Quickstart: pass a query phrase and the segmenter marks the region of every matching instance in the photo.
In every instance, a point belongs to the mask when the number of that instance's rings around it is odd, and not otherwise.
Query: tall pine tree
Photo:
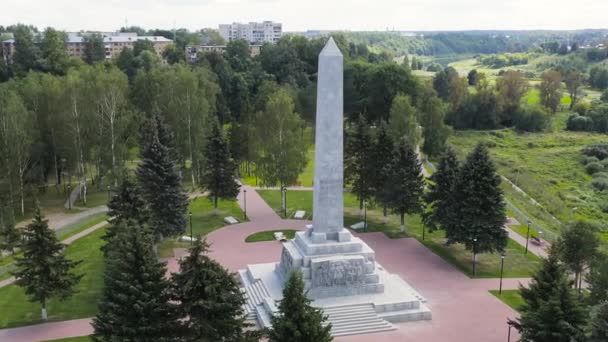
[[[94,333],[93,340],[106,342],[115,341],[131,341],[135,342],[156,341],[175,341],[180,333],[176,305],[171,302],[169,281],[165,278],[166,272],[165,264],[157,260],[150,234],[146,234],[145,228],[132,221],[122,222],[119,237],[111,241],[112,246],[109,253],[105,269],[103,294],[98,306],[98,313],[93,320]]]
[[[448,226],[450,218],[450,209],[453,204],[453,190],[458,176],[459,168],[457,157],[452,149],[448,148],[441,158],[436,172],[430,177],[429,190],[424,196],[427,209],[423,216],[423,223],[432,231]]]
[[[522,341],[539,342],[563,342],[582,341],[585,321],[585,315],[572,290],[564,268],[559,262],[556,250],[552,249],[549,253],[548,258],[543,261],[542,268],[533,275],[532,280],[528,287],[520,286],[520,292],[525,304],[520,308],[521,316],[519,320],[521,337]]]
[[[147,204],[150,225],[156,234],[162,235],[178,234],[184,231],[186,220],[185,216],[189,202],[183,191],[180,173],[175,159],[173,150],[165,145],[160,138],[167,140],[169,135],[168,130],[157,115],[152,118],[153,122],[145,125],[141,136],[148,140],[141,141],[141,155],[142,161],[139,165],[136,172],[138,181],[142,196]]]
[[[14,254],[15,249],[19,247],[22,238],[20,230],[16,228],[13,222],[5,222],[0,225],[0,251],[4,250],[12,254]]]
[[[180,272],[172,274],[172,284],[174,300],[179,303],[180,311],[186,330],[186,339],[193,341],[238,341],[244,336],[243,329],[244,325],[243,310],[244,298],[235,277],[219,264],[207,255],[209,245],[199,237],[189,251],[189,255],[180,261]]]
[[[401,230],[405,232],[405,214],[411,214],[420,212],[422,208],[422,198],[424,187],[421,166],[416,153],[406,139],[402,138],[395,147],[391,163],[385,166],[385,170],[387,177],[384,187],[383,193],[389,207],[396,213],[400,215]]]
[[[218,203],[218,199],[234,199],[239,193],[240,186],[236,181],[237,166],[231,157],[229,147],[219,122],[214,118],[211,123],[211,131],[207,139],[204,156],[205,162],[205,168],[202,175],[201,180],[203,188],[207,190],[211,199],[213,200],[215,213],[217,213]]]
[[[16,270],[13,274],[17,279],[16,284],[23,288],[30,301],[38,302],[42,305],[41,315],[43,320],[47,320],[47,303],[50,298],[55,296],[62,300],[66,299],[72,295],[74,286],[79,282],[82,275],[77,275],[72,272],[74,267],[81,262],[71,261],[65,257],[65,246],[59,242],[54,231],[48,227],[48,222],[43,219],[40,209],[36,207],[33,221],[25,229],[23,233],[23,242],[22,246],[23,256],[16,258]]]
[[[592,308],[590,320],[589,325],[589,336],[586,342],[603,342],[608,341],[608,302],[603,302],[598,305]]]
[[[272,318],[272,329],[269,333],[269,342],[283,342],[287,341],[294,342],[328,342],[333,340],[330,333],[331,329],[331,324],[323,325],[327,318],[319,309],[310,305],[311,301],[306,296],[304,289],[304,283],[301,273],[299,271],[291,273],[285,285],[283,292],[283,298],[278,307],[278,312]]]
[[[375,170],[372,181],[374,194],[374,198],[383,208],[383,214],[386,221],[387,218],[388,199],[384,197],[385,194],[383,190],[388,178],[388,169],[382,167],[391,163],[393,157],[394,143],[387,131],[386,123],[382,122],[376,135],[372,150],[372,158]]]
[[[346,154],[344,170],[346,181],[352,188],[352,192],[356,195],[359,202],[359,208],[362,212],[364,201],[370,199],[373,194],[373,181],[375,164],[372,160],[372,139],[369,126],[362,115],[360,115],[351,130],[347,131],[345,154]]]
[[[502,190],[500,188],[500,178],[497,174],[486,147],[480,143],[475,148],[467,157],[466,161],[460,168],[454,188],[454,201],[450,211],[450,215],[444,227],[448,244],[461,243],[465,245],[466,249],[478,253],[503,251],[508,241],[508,234],[503,227],[505,222],[505,207]]]

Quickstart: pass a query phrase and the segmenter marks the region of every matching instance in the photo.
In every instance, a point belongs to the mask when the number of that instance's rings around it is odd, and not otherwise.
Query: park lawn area
[[[558,131],[560,132],[522,134],[510,129],[488,131],[455,131],[449,140],[461,160],[479,142],[483,142],[490,147],[490,152],[500,174],[522,189],[524,194],[504,181],[502,185],[506,199],[532,220],[532,225],[535,230],[542,230],[549,241],[554,241],[562,229],[561,222],[567,222],[575,219],[590,220],[603,223],[608,221],[608,213],[602,210],[608,200],[608,192],[596,192],[590,184],[591,177],[585,171],[584,167],[580,162],[582,149],[589,144],[606,141],[606,135],[591,133]],[[601,235],[604,240],[608,241],[608,231],[604,230]],[[523,223],[522,218],[517,218]]]
[[[525,303],[523,299],[520,294],[519,290],[503,290],[501,295],[498,290],[491,290],[489,292],[503,302],[516,311],[519,311],[524,304]]]
[[[69,320],[94,316],[97,311],[97,302],[101,294],[103,283],[103,254],[100,249],[105,242],[101,239],[106,229],[100,229],[66,247],[66,254],[69,259],[83,261],[76,267],[75,272],[84,275],[75,288],[75,294],[64,302],[54,298],[48,302],[48,313],[49,321]],[[29,302],[23,290],[18,285],[13,284],[0,288],[0,306],[2,310],[0,317],[0,328],[5,328],[40,323],[40,304]]]
[[[297,181],[296,186],[307,187],[312,187],[314,178],[314,167],[315,163],[314,158],[314,146],[311,146],[307,153],[307,157],[308,161],[306,166],[303,171],[298,177]],[[255,167],[250,175],[246,175],[245,167],[241,166],[241,172],[244,174],[241,179],[244,184],[251,186],[261,186],[260,181],[255,175]]]
[[[217,229],[225,226],[224,217],[231,216],[242,222],[244,217],[244,213],[239,206],[236,200],[218,200],[218,214],[214,216],[214,210],[213,203],[208,197],[204,196],[189,201],[189,211],[192,212],[192,230],[194,236],[204,236]],[[179,237],[166,237],[159,245],[159,255],[164,258],[173,256],[173,248],[187,248],[191,243],[178,241]],[[190,235],[190,227],[188,221],[185,231],[183,235]]]
[[[79,337],[74,337],[58,339],[42,341],[45,342],[89,342],[93,340],[88,336],[81,336]]]
[[[58,239],[62,241],[70,237],[103,221],[107,220],[108,216],[102,213],[95,215],[88,218],[83,219],[71,225],[65,227],[59,230],[55,231]],[[11,277],[10,271],[14,269],[14,256],[10,255],[0,258],[0,281],[7,279]],[[21,255],[21,253],[17,252],[16,255]]]
[[[245,239],[245,242],[249,243],[267,241],[275,241],[274,232],[282,232],[287,239],[293,239],[297,230],[287,229],[280,229],[278,230],[273,230],[257,232],[250,235]]]
[[[401,232],[399,218],[395,215],[389,215],[387,224],[383,224],[383,216],[381,208],[369,207],[367,211],[368,232],[383,232],[388,238],[398,238],[411,237],[415,238],[445,260],[466,274],[472,276],[471,252],[467,251],[459,244],[445,247],[445,236],[443,232],[439,231],[431,233],[425,232],[425,240],[422,239],[423,227],[420,217],[416,215],[407,216],[405,224],[406,228],[406,233]],[[528,277],[535,271],[541,259],[531,253],[524,254],[525,248],[510,239],[505,252],[506,253],[504,272],[504,277]],[[492,278],[500,276],[500,253],[479,254],[475,278]],[[312,218],[312,191],[290,191],[287,196],[288,200],[288,216],[297,210],[292,202],[301,210],[307,210],[307,215]],[[359,215],[359,207],[355,196],[349,193],[345,193],[345,212],[344,222],[347,227],[364,220]],[[280,195],[278,190],[262,190],[257,192],[275,211],[280,212]]]

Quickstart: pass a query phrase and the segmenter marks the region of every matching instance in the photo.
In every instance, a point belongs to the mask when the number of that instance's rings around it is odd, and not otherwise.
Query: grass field
[[[519,290],[503,290],[501,295],[498,290],[491,290],[490,293],[509,306],[518,312],[524,303],[524,301],[519,292]]]
[[[88,336],[82,336],[80,337],[75,337],[59,339],[43,341],[44,342],[89,342],[93,340]]]
[[[101,238],[106,230],[101,229],[76,241],[66,248],[66,255],[70,260],[83,260],[76,268],[75,272],[84,275],[75,289],[76,293],[64,302],[56,299],[51,299],[48,304],[48,318],[53,321],[74,319],[94,316],[97,310],[97,304],[103,285],[103,255],[100,249],[104,242]],[[0,328],[4,328],[39,323],[40,319],[40,304],[29,302],[25,294],[21,288],[14,284],[0,288],[0,308],[2,308],[2,315],[0,315]]]
[[[219,200],[218,205],[218,214],[214,215],[213,202],[206,197],[200,197],[191,201],[189,205],[189,211],[192,212],[192,228],[194,236],[200,235],[204,236],[213,231],[226,225],[223,219],[228,216],[232,216],[240,221],[244,221],[243,212],[236,201]],[[179,237],[167,237],[159,246],[159,253],[161,257],[169,257],[173,255],[173,248],[184,247],[188,247],[190,243],[184,243],[177,241]],[[190,235],[189,221],[184,235]]]
[[[426,232],[423,240],[423,227],[419,215],[406,216],[406,234],[400,231],[399,218],[395,215],[388,215],[388,222],[384,225],[382,211],[378,208],[369,207],[367,211],[368,227],[368,232],[382,232],[390,238],[414,237],[428,248],[466,274],[472,277],[472,255],[460,245],[445,246],[445,234],[440,231],[432,233]],[[540,259],[531,253],[525,256],[523,247],[510,240],[506,250],[504,277],[525,277],[530,276],[540,263]],[[477,257],[479,261],[476,267],[476,278],[492,278],[500,276],[500,254],[494,253],[492,254],[481,254]],[[288,216],[296,210],[306,210],[309,220],[312,216],[312,191],[292,191],[287,194],[288,202]],[[345,211],[344,222],[346,227],[363,220],[359,215],[358,203],[352,194],[344,193]],[[273,190],[259,191],[261,196],[275,211],[280,212],[280,192]]]
[[[602,211],[602,205],[608,201],[608,193],[596,192],[590,184],[591,177],[586,173],[580,161],[580,150],[589,144],[606,141],[606,136],[600,134],[560,131],[556,132],[531,134],[519,133],[509,129],[490,131],[455,131],[448,141],[456,150],[461,159],[479,142],[483,142],[490,146],[490,151],[500,174],[506,177],[525,192],[525,195],[503,181],[506,198],[532,219],[534,226],[548,233],[546,237],[555,236],[561,231],[560,222],[567,222],[576,219],[591,220],[603,223],[608,221],[608,213]],[[608,241],[608,232],[602,232],[602,237]]]
[[[257,232],[248,236],[245,240],[245,242],[249,243],[265,241],[275,241],[274,232],[282,232],[287,239],[293,239],[297,230],[285,229],[280,229],[278,230],[274,230]]]
[[[103,221],[107,220],[107,215],[101,213],[91,217],[81,220],[73,224],[56,231],[56,234],[59,240],[63,240],[68,238]],[[11,277],[10,271],[12,271],[14,267],[14,256],[11,255],[0,258],[0,280],[7,279]],[[18,252],[17,255],[21,255]]]

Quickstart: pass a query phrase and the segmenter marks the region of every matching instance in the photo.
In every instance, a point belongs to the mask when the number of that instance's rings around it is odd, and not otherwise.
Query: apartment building
[[[135,33],[123,32],[94,32],[100,34],[103,38],[106,58],[110,59],[119,55],[124,48],[133,48],[134,42],[142,40],[152,41],[155,53],[160,57],[167,46],[173,41],[161,36],[139,36]],[[65,44],[66,52],[70,57],[81,58],[85,58],[85,53],[86,37],[94,33],[91,32],[68,32]],[[14,39],[2,40],[2,56],[6,61],[10,61],[15,51],[14,44]]]
[[[226,45],[193,45],[186,47],[186,58],[192,63],[196,62],[198,58],[199,53],[215,52],[220,53],[224,53],[226,49]],[[249,53],[252,58],[259,55],[261,51],[261,45],[249,45]]]
[[[231,41],[237,39],[246,39],[250,44],[257,45],[268,42],[274,44],[282,37],[282,24],[269,21],[265,21],[260,23],[258,22],[243,23],[221,24],[219,26],[219,34],[227,41]]]

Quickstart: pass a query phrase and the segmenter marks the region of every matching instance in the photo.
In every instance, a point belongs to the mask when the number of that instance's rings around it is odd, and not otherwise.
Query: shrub
[[[577,113],[582,116],[585,116],[587,113],[590,107],[591,106],[587,103],[583,102],[579,102],[573,107],[573,111]]]
[[[599,191],[603,191],[608,189],[608,178],[594,178],[591,182],[592,185],[594,189]]]
[[[590,163],[596,163],[601,161],[596,157],[594,156],[583,156],[581,161],[583,165],[586,165]]]
[[[608,203],[600,203],[599,205],[600,209],[603,213],[608,213]]]
[[[586,172],[591,175],[592,175],[603,170],[604,169],[603,165],[598,162],[594,162],[587,164],[585,167]]]
[[[568,118],[567,123],[567,130],[574,131],[592,131],[594,126],[593,120],[589,117],[581,116],[577,114],[573,114]]]
[[[600,98],[601,101],[607,103],[608,103],[608,89],[605,89]]]
[[[544,130],[547,126],[550,120],[550,115],[544,107],[540,106],[535,106],[533,107],[526,107],[521,109],[515,113],[514,122],[515,127],[520,130],[531,132],[538,132]]]
[[[608,158],[606,158],[601,161],[600,162],[606,169],[608,166]]]
[[[605,172],[601,171],[603,172],[598,172],[593,174],[593,178],[604,178],[608,179],[608,172]]]
[[[582,153],[587,156],[594,156],[598,158],[600,160],[602,160],[608,157],[608,143],[597,143],[586,146],[582,151]]]

